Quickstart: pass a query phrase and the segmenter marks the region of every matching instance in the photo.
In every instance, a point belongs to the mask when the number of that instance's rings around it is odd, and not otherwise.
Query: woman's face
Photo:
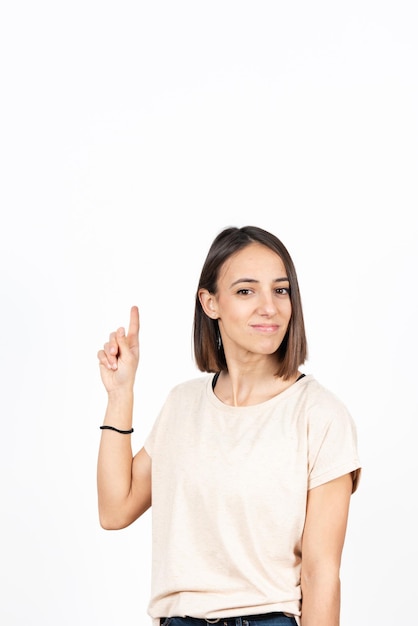
[[[286,334],[291,316],[291,305],[288,279],[283,262],[277,254],[262,244],[253,243],[231,256],[221,267],[218,280],[218,289],[215,296],[202,289],[201,301],[207,314],[218,321],[226,357],[245,359],[251,354],[270,355],[276,352]]]

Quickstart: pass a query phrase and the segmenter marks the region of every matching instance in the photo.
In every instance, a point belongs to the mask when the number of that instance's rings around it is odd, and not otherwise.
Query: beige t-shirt
[[[189,616],[209,619],[282,611],[299,617],[301,600],[300,580],[301,546],[308,490],[359,468],[355,425],[345,406],[309,374],[274,398],[255,406],[237,407],[224,405],[212,391],[212,375],[206,375],[178,385],[171,391],[144,446],[152,460],[152,516],[153,536],[152,585],[149,611],[154,626],[159,625],[159,618],[166,616]]]

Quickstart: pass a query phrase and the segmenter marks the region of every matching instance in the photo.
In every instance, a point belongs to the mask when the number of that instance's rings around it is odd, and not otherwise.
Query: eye
[[[242,288],[237,291],[238,296],[239,295],[247,295],[251,293],[251,290],[248,288]]]
[[[290,296],[290,288],[285,287],[281,287],[276,289],[276,294],[280,296]]]

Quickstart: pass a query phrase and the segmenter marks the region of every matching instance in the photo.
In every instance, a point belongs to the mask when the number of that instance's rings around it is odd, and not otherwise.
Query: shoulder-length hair
[[[196,293],[193,332],[194,353],[196,364],[200,371],[216,373],[227,369],[227,365],[224,352],[219,340],[218,321],[207,316],[202,307],[199,296],[199,289],[205,289],[213,294],[217,294],[219,271],[227,259],[240,250],[253,243],[260,243],[275,252],[281,259],[285,267],[290,287],[291,317],[286,334],[281,344],[276,352],[278,367],[276,372],[278,376],[288,379],[296,374],[300,365],[304,363],[307,357],[307,344],[301,299],[295,266],[289,253],[281,241],[275,236],[267,231],[255,226],[245,226],[240,228],[236,227],[228,227],[218,234],[211,245],[202,269]]]

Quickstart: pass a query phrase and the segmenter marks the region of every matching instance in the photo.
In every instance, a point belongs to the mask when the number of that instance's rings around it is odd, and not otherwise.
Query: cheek
[[[282,308],[282,313],[286,318],[289,322],[290,321],[292,313],[292,308],[290,300],[285,303],[285,304]]]
[[[244,306],[235,307],[233,306],[224,305],[219,309],[220,317],[225,328],[229,328],[233,332],[234,328],[238,330],[242,325],[246,323],[248,319],[251,315],[251,309],[249,310]]]

